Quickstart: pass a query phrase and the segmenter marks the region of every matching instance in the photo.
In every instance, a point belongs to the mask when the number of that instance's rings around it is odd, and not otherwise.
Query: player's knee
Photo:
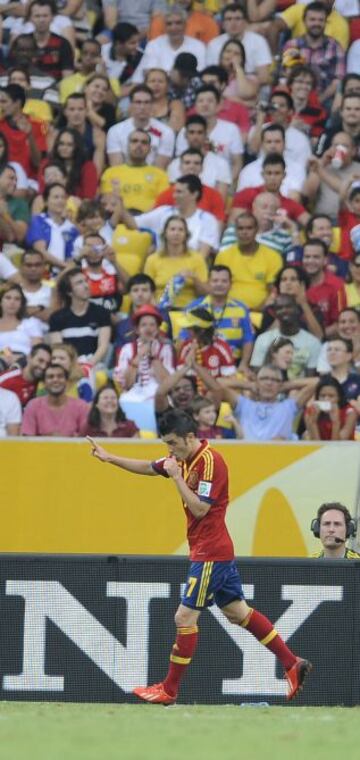
[[[193,610],[189,609],[178,609],[176,613],[174,618],[177,629],[178,628],[186,627],[194,624],[193,617]]]

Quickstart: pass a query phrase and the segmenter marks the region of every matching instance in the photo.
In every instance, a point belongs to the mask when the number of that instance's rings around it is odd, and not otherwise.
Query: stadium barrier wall
[[[136,686],[159,681],[167,671],[169,654],[175,636],[173,618],[187,572],[187,560],[183,558],[88,556],[0,555],[1,671],[0,675],[1,699],[10,700],[135,703],[131,690]],[[338,705],[351,706],[359,704],[359,595],[360,563],[355,561],[252,559],[238,561],[246,597],[250,604],[267,614],[294,651],[312,661],[314,669],[295,705]],[[231,625],[215,606],[201,615],[199,645],[183,683],[179,702],[187,704],[266,703],[273,705],[286,705],[286,687],[281,667],[272,655],[241,627]]]
[[[0,539],[0,552],[183,555],[187,553],[184,516],[179,498],[173,485],[163,478],[141,478],[100,463],[91,457],[89,444],[83,440],[38,439],[17,439],[0,441],[1,476],[0,481],[0,502],[3,506]],[[310,534],[309,525],[322,501],[341,500],[356,515],[358,498],[360,443],[287,443],[255,444],[216,441],[215,447],[224,456],[229,468],[230,484],[230,502],[227,514],[227,523],[234,541],[236,554],[240,556],[290,556],[305,557],[317,550],[320,543]],[[165,447],[160,441],[114,441],[104,443],[114,454],[152,460],[164,455]]]

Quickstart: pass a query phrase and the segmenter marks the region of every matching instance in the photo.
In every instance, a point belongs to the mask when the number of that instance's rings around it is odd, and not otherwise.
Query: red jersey
[[[196,362],[207,369],[214,378],[225,377],[235,374],[235,366],[232,351],[228,343],[220,338],[215,338],[211,344],[197,349],[196,356]],[[189,345],[193,343],[193,339],[188,339],[181,344],[177,363],[177,367],[184,365]]]
[[[32,165],[29,142],[29,138],[27,134],[13,125],[9,119],[0,119],[0,132],[3,133],[8,142],[9,150],[9,161],[13,161],[20,164],[28,176],[36,176],[36,171]],[[47,143],[46,139],[47,127],[44,122],[27,117],[32,127],[33,137],[40,152],[43,153],[47,151]]]
[[[23,407],[28,403],[28,401],[34,397],[36,392],[37,383],[28,381],[24,378],[21,369],[17,368],[3,372],[0,376],[0,387],[13,392],[17,395]]]
[[[205,185],[202,185],[202,196],[200,200],[197,204],[197,207],[211,213],[220,221],[224,221],[226,217],[225,206],[224,201],[220,193],[215,189]],[[157,198],[155,204],[154,208],[164,205],[174,205],[174,186],[171,187],[162,192]]]
[[[331,273],[326,271],[324,274],[323,282],[317,285],[312,286],[306,291],[307,299],[311,305],[315,305],[321,310],[324,326],[327,327],[337,322],[340,311],[346,307],[346,295],[343,281]]]
[[[338,221],[341,232],[341,243],[338,255],[343,259],[348,260],[352,260],[355,254],[350,235],[351,231],[355,226],[360,225],[360,217],[352,212],[348,209],[343,209],[339,212]]]
[[[265,185],[255,187],[247,188],[236,193],[235,192],[232,205],[233,208],[242,208],[251,211],[254,199],[261,193],[266,191]],[[306,213],[306,209],[299,203],[278,193],[276,195],[280,203],[280,207],[286,211],[290,219],[297,221],[302,214]]]
[[[225,515],[228,503],[228,473],[227,466],[220,454],[209,446],[207,440],[202,440],[200,447],[192,458],[185,461],[178,462],[181,468],[183,478],[188,486],[201,500],[211,505],[206,515],[202,519],[195,518],[184,502],[183,503],[187,520],[187,537],[190,549],[190,560],[199,562],[212,561],[231,561],[234,557],[234,547],[225,523]],[[166,457],[152,462],[153,471],[165,477],[169,477],[163,467]]]

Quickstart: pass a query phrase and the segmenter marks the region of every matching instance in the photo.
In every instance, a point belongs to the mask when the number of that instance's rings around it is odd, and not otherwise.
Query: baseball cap
[[[155,307],[150,304],[145,304],[140,307],[133,313],[132,318],[133,321],[136,325],[140,319],[144,316],[150,316],[154,317],[157,321],[160,326],[163,320],[160,311]]]
[[[196,56],[190,53],[183,52],[177,55],[174,62],[173,67],[176,70],[182,73],[193,76],[197,75],[197,70],[198,62]]]
[[[195,309],[184,313],[179,320],[180,327],[188,327],[186,328],[196,327],[204,329],[210,329],[213,325],[213,318],[212,314],[202,307]]]

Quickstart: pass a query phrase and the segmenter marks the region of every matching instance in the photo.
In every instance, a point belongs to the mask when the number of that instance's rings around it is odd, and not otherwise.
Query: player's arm
[[[91,443],[92,449],[91,454],[102,462],[109,463],[119,467],[129,472],[137,474],[154,476],[157,474],[153,469],[150,461],[132,459],[113,455],[108,452],[102,447],[97,444],[91,437],[87,436],[87,440]]]
[[[188,487],[181,474],[181,470],[175,458],[170,457],[164,461],[163,469],[172,480],[173,480],[178,491],[186,505],[196,519],[201,519],[206,515],[212,504],[203,501]]]

